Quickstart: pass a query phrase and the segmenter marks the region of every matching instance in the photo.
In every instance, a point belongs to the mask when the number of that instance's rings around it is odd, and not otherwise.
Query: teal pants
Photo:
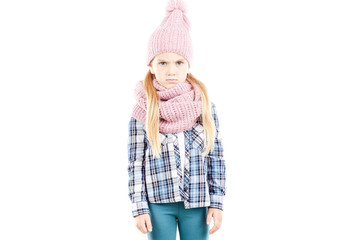
[[[206,224],[207,213],[208,211],[208,207],[203,207],[187,209],[184,208],[184,203],[182,200],[181,202],[169,203],[152,203],[148,202],[150,215],[152,226],[152,231],[147,233],[148,239],[151,240],[176,240],[176,236],[177,226],[179,227],[179,235],[181,240],[209,240],[209,228],[210,226]]]

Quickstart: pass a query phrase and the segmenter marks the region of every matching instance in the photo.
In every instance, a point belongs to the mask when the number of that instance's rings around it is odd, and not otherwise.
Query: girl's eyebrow
[[[158,59],[159,62],[167,62],[167,60]],[[186,59],[180,59],[175,62],[181,61],[184,61]]]

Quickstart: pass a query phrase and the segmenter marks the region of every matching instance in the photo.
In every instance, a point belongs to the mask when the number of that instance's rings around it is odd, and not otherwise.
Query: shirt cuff
[[[146,201],[140,201],[142,202],[138,202],[132,203],[132,213],[134,218],[139,215],[144,214],[149,214],[148,202]]]
[[[222,210],[223,210],[223,196],[221,195],[210,195],[210,206],[208,207],[212,208],[216,208]]]

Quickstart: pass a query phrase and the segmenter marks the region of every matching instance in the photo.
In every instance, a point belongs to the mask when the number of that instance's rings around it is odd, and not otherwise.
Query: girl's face
[[[163,86],[167,88],[172,88],[178,83],[185,82],[186,80],[187,73],[189,73],[189,67],[188,63],[182,56],[175,53],[170,52],[166,52],[156,56],[152,61],[150,66],[150,70],[153,75],[154,73],[158,82]]]

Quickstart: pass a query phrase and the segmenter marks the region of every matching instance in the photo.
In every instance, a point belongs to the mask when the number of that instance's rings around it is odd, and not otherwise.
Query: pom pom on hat
[[[166,10],[166,14],[170,13],[174,10],[177,9],[181,10],[185,15],[187,12],[187,8],[186,4],[182,1],[173,0],[169,0],[167,3]]]
[[[180,55],[186,59],[190,67],[191,62],[193,57],[193,52],[192,41],[190,35],[190,23],[186,15],[187,9],[186,4],[181,0],[168,0],[166,7],[166,15],[157,29],[153,32],[148,41],[148,49],[146,58],[146,62],[147,66],[150,66],[150,63],[155,56],[162,53],[167,52],[171,52],[176,53]]]

